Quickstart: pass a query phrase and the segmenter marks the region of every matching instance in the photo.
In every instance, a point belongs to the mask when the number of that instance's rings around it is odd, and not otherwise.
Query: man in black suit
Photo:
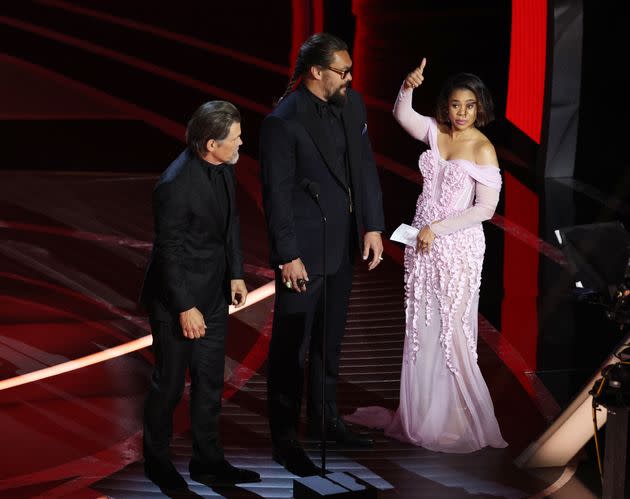
[[[193,450],[189,468],[191,478],[205,483],[222,484],[258,481],[260,476],[252,471],[235,468],[225,460],[219,433],[219,420],[224,380],[224,362],[229,303],[239,308],[245,304],[247,291],[243,278],[243,263],[238,210],[235,195],[235,165],[241,140],[240,114],[236,107],[226,101],[211,101],[199,107],[188,123],[186,137],[188,146],[162,174],[153,191],[155,239],[141,294],[141,303],[148,309],[153,338],[155,365],[145,406],[143,443],[145,474],[163,489],[172,490],[186,488],[186,482],[173,465],[169,457],[173,413],[183,393],[187,367],[190,371],[191,385],[190,409]]]
[[[336,400],[340,352],[351,286],[354,255],[358,248],[371,271],[382,261],[383,246],[380,233],[384,230],[381,189],[367,131],[365,106],[359,94],[349,88],[352,64],[346,43],[328,33],[317,33],[303,43],[287,90],[274,111],[265,118],[261,129],[260,152],[264,207],[269,231],[271,263],[276,272],[276,295],[273,329],[268,362],[268,400],[274,459],[293,473],[304,476],[318,473],[318,469],[306,455],[298,440],[297,430],[301,404],[306,352],[309,351],[308,428],[310,436],[320,437],[322,399],[321,394],[322,376],[325,376],[326,396],[325,418],[327,435],[347,445],[372,446],[371,438],[350,431],[339,417]],[[325,260],[322,253],[323,227],[314,191],[327,219],[327,244]],[[321,331],[324,324],[326,329],[326,367],[321,356]],[[321,305],[324,272],[326,276],[327,309],[325,317]]]

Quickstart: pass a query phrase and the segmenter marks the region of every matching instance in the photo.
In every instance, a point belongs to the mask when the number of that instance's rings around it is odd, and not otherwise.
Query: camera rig
[[[622,333],[626,333],[630,326],[630,234],[625,229],[622,222],[614,222],[575,226],[557,230],[556,235],[567,258],[568,265],[576,280],[574,294],[578,300],[604,307],[606,317],[617,324]],[[627,421],[621,422],[613,417],[619,412],[620,417],[626,419],[630,405],[630,346],[623,343],[614,350],[617,361],[605,365],[589,393],[592,397],[592,413],[595,443],[599,473],[607,496],[616,485],[605,479],[601,456],[598,434],[597,412],[605,408],[608,415],[615,419],[615,434],[622,426],[627,429]],[[612,459],[606,459],[614,468],[617,463]],[[607,478],[615,473],[612,468],[607,474]],[[615,440],[607,437],[607,442]]]

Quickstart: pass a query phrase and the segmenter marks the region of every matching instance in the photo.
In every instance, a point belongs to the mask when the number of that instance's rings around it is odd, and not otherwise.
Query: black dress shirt
[[[310,97],[314,104],[317,115],[321,121],[323,128],[327,131],[327,135],[332,149],[335,153],[335,164],[333,166],[339,177],[345,181],[345,187],[349,186],[349,175],[347,159],[347,141],[341,115],[342,109],[335,105],[322,100],[307,89],[307,93]]]
[[[207,167],[211,186],[217,203],[218,213],[218,217],[221,224],[220,226],[224,241],[227,236],[227,230],[230,213],[230,202],[224,172],[225,164],[215,165],[202,160]]]

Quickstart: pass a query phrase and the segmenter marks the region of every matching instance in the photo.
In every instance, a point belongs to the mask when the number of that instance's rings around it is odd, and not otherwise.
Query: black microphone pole
[[[319,200],[319,185],[315,182],[313,182],[308,179],[304,179],[301,184],[311,195],[319,208],[323,225],[323,241],[322,252],[323,270],[322,313],[323,317],[322,324],[321,356],[322,362],[322,378],[321,427],[320,431],[321,435],[321,476],[325,478],[326,470],[326,444],[327,436],[326,413],[326,374],[327,370],[326,359],[326,350],[327,322],[326,318],[327,308],[327,267],[326,263],[327,245],[327,220]]]
[[[323,244],[322,248],[323,264],[323,292],[322,299],[323,319],[321,327],[322,340],[321,347],[322,366],[321,439],[321,476],[316,475],[293,480],[293,496],[297,499],[312,499],[333,496],[340,499],[377,499],[377,488],[350,473],[342,472],[332,472],[326,475],[326,442],[327,438],[326,411],[326,363],[327,323],[326,319],[327,307],[327,267],[326,263],[327,243],[327,219],[319,200],[320,188],[317,183],[306,178],[301,181],[301,186],[313,197],[320,211],[323,228]]]

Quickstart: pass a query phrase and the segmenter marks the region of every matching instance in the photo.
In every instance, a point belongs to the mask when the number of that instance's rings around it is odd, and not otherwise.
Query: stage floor
[[[146,337],[149,332],[145,316],[134,305],[151,242],[150,194],[157,175],[149,174],[4,171],[0,173],[0,279],[2,283],[0,335],[0,367],[3,381],[78,359]],[[142,475],[140,447],[142,405],[153,357],[147,347],[115,358],[36,381],[0,390],[0,414],[4,440],[0,453],[0,497],[155,497],[162,493]],[[512,460],[543,431],[548,422],[544,404],[528,390],[510,357],[509,349],[489,322],[480,315],[479,363],[490,389],[503,433],[510,446],[505,449],[485,449],[470,455],[442,454],[387,439],[374,430],[375,448],[358,450],[330,444],[327,455],[328,469],[352,472],[377,487],[384,498],[449,497],[594,497],[571,472],[571,467],[534,472],[517,468]],[[190,495],[205,497],[291,497],[292,475],[272,461],[266,414],[265,365],[274,295],[231,315],[227,352],[223,439],[228,459],[261,472],[262,482],[230,489],[212,489],[189,479]],[[385,263],[369,274],[361,261],[357,263],[342,359],[339,401],[344,414],[366,404],[396,408],[404,331],[401,254],[399,248],[388,243]],[[264,225],[253,183],[256,175],[245,163],[238,176],[249,291],[263,287],[272,277],[267,267]],[[174,461],[186,478],[190,444],[186,395],[175,417]],[[306,449],[316,463],[320,457],[318,442],[305,440]]]

